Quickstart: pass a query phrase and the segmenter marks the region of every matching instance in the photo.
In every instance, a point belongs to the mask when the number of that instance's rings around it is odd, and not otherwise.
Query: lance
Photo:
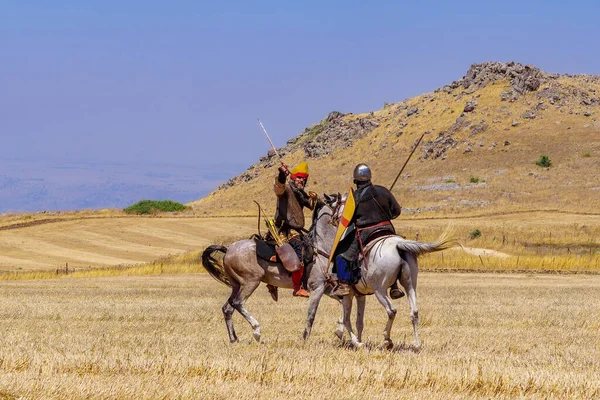
[[[272,141],[262,123],[259,118],[257,118],[258,122],[260,125],[262,129],[272,148],[277,156],[280,160],[281,162],[281,157],[278,152]]]
[[[422,135],[414,145],[412,150],[400,171],[397,175],[391,186],[389,190],[392,191],[392,190],[403,171],[413,154],[419,145],[421,141],[427,132],[426,132],[422,134]]]

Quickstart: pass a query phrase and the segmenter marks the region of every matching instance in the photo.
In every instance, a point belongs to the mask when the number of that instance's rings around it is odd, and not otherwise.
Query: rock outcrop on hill
[[[505,79],[509,79],[512,87],[515,92],[522,94],[537,90],[541,84],[551,79],[556,79],[560,76],[557,74],[548,74],[538,68],[531,66],[513,62],[504,63],[502,62],[487,62],[480,64],[473,64],[464,77],[444,87],[443,90],[448,92],[461,86],[465,89],[469,89],[473,92],[478,89],[496,81]]]
[[[334,111],[319,123],[307,128],[299,135],[289,140],[284,148],[278,149],[280,156],[302,149],[307,159],[313,159],[327,156],[336,150],[351,147],[358,139],[363,138],[379,126],[379,121],[372,113],[365,117],[359,117],[348,119],[342,117],[349,115]],[[255,178],[262,169],[270,167],[279,162],[274,151],[270,150],[266,156],[261,157],[258,163],[251,165],[247,171],[219,186],[219,190],[232,186],[240,182],[246,182]]]

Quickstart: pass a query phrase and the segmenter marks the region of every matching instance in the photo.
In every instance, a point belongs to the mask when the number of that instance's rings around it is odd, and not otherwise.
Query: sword
[[[397,175],[391,186],[389,190],[391,192],[396,183],[403,171],[413,154],[419,145],[421,141],[426,134],[426,131],[418,140],[413,147],[413,149],[402,167],[400,171]]]

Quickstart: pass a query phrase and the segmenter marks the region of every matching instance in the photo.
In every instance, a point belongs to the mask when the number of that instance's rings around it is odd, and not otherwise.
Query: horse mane
[[[311,226],[308,230],[308,237],[312,240],[316,228],[316,224],[318,219],[319,212],[323,207],[326,203],[319,199],[315,204],[315,206],[312,212]]]

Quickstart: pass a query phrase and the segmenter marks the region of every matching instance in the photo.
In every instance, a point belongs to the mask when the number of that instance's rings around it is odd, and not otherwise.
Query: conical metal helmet
[[[366,164],[362,163],[356,166],[353,173],[353,178],[355,181],[362,182],[366,182],[371,180],[371,170]]]

